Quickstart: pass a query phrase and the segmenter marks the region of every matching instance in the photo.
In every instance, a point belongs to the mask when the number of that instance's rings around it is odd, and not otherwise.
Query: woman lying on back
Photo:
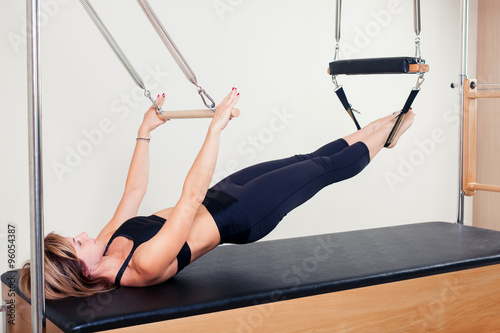
[[[286,214],[312,197],[321,189],[331,184],[354,176],[364,169],[377,153],[382,149],[398,115],[390,115],[373,122],[364,128],[348,136],[329,143],[312,153],[258,164],[236,172],[209,189],[214,172],[218,153],[221,132],[228,124],[232,110],[239,99],[239,94],[234,87],[227,97],[218,105],[203,144],[185,180],[181,196],[175,207],[161,210],[150,216],[136,217],[141,202],[146,192],[149,172],[149,139],[151,131],[165,122],[157,117],[156,108],[151,107],[146,113],[140,128],[123,195],[114,215],[94,240],[84,233],[74,237],[64,237],[51,233],[45,237],[45,280],[46,298],[54,299],[72,296],[86,296],[111,290],[119,286],[143,287],[161,283],[177,274],[186,266],[222,243],[244,244],[259,240],[273,230]],[[21,270],[19,286],[26,295],[30,295],[30,265],[28,261]],[[399,137],[413,122],[414,114],[410,109],[390,149],[396,144]],[[156,99],[157,104],[163,106],[165,95]]]

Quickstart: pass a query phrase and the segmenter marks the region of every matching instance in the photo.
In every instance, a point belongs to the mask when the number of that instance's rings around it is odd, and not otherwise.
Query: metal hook
[[[339,59],[340,57],[340,47],[338,42],[337,41],[335,48],[335,50],[334,61]]]
[[[421,53],[420,40],[420,36],[417,36],[415,39],[415,56],[417,59],[418,63],[421,63]]]
[[[213,111],[215,111],[216,107],[214,100],[211,98],[205,90],[198,86],[198,92],[202,99],[206,107]],[[209,105],[207,99],[211,102],[211,105]]]
[[[337,80],[336,75],[332,75],[332,81],[335,86],[335,90],[339,89],[341,87],[338,83]]]
[[[164,111],[163,111],[161,107],[159,107],[155,101],[151,96],[151,93],[147,90],[145,90],[144,95],[149,98],[152,103],[153,103],[157,110],[158,115],[159,114],[163,114]]]
[[[420,90],[420,87],[425,80],[424,77],[424,73],[422,73],[418,76],[417,81],[415,87],[412,89],[416,90]]]

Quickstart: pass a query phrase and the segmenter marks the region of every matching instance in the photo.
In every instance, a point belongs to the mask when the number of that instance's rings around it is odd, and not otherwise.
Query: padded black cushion
[[[372,58],[360,59],[338,60],[330,63],[329,66],[331,75],[339,75],[344,74],[348,75],[371,74],[386,74],[409,73],[409,64],[418,64],[417,58],[413,57],[392,57],[390,58]],[[421,63],[425,63],[425,60],[421,59]]]
[[[172,280],[160,285],[144,288],[121,288],[110,293],[84,298],[73,298],[56,301],[46,301],[46,317],[65,332],[91,332],[159,321],[247,306],[270,301],[277,301],[355,288],[500,263],[500,232],[441,222],[424,223],[263,242],[244,245],[221,246],[189,266]],[[13,273],[9,272],[2,275],[3,283]]]

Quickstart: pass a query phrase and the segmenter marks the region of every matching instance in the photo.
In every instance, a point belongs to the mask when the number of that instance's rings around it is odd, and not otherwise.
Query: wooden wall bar
[[[477,182],[482,183],[500,185],[500,99],[483,99],[478,101],[477,130]],[[477,70],[477,82],[482,83],[500,83],[500,62],[498,56],[500,52],[500,0],[478,0]],[[500,193],[480,191],[474,195],[473,208],[473,225],[479,227],[500,230]]]
[[[483,191],[500,192],[500,186],[495,185],[478,183],[477,178],[477,150],[481,148],[477,144],[477,139],[478,133],[482,133],[482,128],[478,128],[477,123],[478,113],[477,106],[480,99],[496,98],[500,98],[500,90],[480,91],[476,88],[471,87],[476,81],[464,79],[464,108],[463,112],[464,118],[464,125],[463,152],[464,160],[462,180],[464,190],[466,195],[470,196],[475,194],[479,190]],[[500,155],[500,151],[495,154]]]

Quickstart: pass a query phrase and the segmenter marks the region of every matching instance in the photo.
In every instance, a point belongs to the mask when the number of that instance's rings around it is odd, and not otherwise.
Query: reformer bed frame
[[[390,227],[253,243],[254,244],[221,246],[189,266],[173,279],[163,284],[145,288],[121,288],[105,294],[83,298],[73,298],[46,302],[47,332],[190,332],[369,332],[494,332],[500,325],[500,232],[443,222],[431,222]],[[30,331],[30,300],[19,294],[16,298],[15,326],[10,327],[12,333]],[[17,273],[13,270],[2,275],[3,299],[8,301],[7,292]]]

